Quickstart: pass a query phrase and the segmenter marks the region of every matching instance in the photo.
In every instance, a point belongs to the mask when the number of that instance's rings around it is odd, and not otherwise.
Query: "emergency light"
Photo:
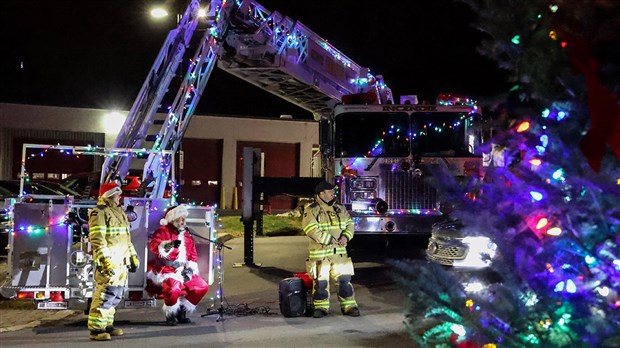
[[[476,106],[476,101],[469,97],[462,95],[453,94],[447,93],[442,93],[437,96],[436,101],[436,105],[453,106]]]

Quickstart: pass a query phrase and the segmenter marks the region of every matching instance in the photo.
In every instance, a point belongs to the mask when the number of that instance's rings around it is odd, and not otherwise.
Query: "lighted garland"
[[[366,152],[368,156],[375,157],[383,153],[383,147],[387,136],[389,135],[395,138],[395,140],[400,140],[402,135],[400,134],[402,129],[394,125],[390,125],[387,131],[382,131],[381,138],[376,141],[372,149]],[[409,137],[403,137],[407,143],[410,141]]]
[[[68,212],[66,212],[62,219],[55,223],[52,221],[45,225],[29,225],[25,226],[25,225],[16,226],[9,230],[15,237],[17,232],[25,232],[33,236],[40,235],[45,232],[49,232],[50,227],[62,226],[67,224]]]

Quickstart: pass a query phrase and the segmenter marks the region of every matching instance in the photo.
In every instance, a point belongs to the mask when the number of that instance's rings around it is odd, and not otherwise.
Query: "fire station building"
[[[179,186],[179,197],[189,201],[205,204],[217,204],[224,209],[234,208],[233,192],[236,188],[241,196],[243,158],[243,147],[261,148],[261,172],[264,177],[299,177],[321,176],[320,167],[318,122],[309,120],[296,120],[289,117],[271,118],[258,118],[238,116],[206,115],[194,115],[181,143],[181,150],[177,159],[175,178]],[[93,109],[0,103],[0,180],[18,179],[21,168],[23,144],[113,147],[118,133],[128,112]],[[28,149],[25,166],[32,179],[59,181],[73,174],[100,171],[104,159],[100,156],[78,156],[51,150],[45,153],[39,149]],[[272,208],[291,208],[291,199],[286,197],[276,197],[270,201]],[[166,114],[157,114],[149,134],[157,134]],[[141,173],[144,159],[135,159],[132,168]],[[150,149],[154,142],[144,141],[140,148]]]

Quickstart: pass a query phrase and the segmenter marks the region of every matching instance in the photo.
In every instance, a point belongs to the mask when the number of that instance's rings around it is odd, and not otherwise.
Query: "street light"
[[[154,18],[162,18],[168,15],[168,13],[165,8],[161,8],[157,7],[159,8],[153,8],[150,13]]]
[[[100,120],[100,124],[106,134],[118,134],[123,126],[126,116],[117,111],[112,111],[105,114]]]

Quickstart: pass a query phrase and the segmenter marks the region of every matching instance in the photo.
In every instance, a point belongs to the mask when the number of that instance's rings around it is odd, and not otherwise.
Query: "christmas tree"
[[[497,250],[490,266],[481,271],[459,270],[421,261],[392,261],[394,276],[403,286],[410,300],[405,322],[412,338],[421,346],[469,347],[522,346],[558,347],[618,347],[620,342],[620,114],[617,97],[620,93],[620,3],[613,1],[584,1],[460,0],[470,5],[479,16],[476,26],[489,35],[480,48],[481,53],[494,59],[501,67],[510,71],[515,86],[500,98],[493,100],[494,112],[510,118],[488,124],[495,132],[480,149],[486,163],[481,174],[458,180],[446,169],[434,168],[433,179],[447,201],[453,202],[457,209],[451,214],[452,226],[464,236],[484,236],[491,239]]]

